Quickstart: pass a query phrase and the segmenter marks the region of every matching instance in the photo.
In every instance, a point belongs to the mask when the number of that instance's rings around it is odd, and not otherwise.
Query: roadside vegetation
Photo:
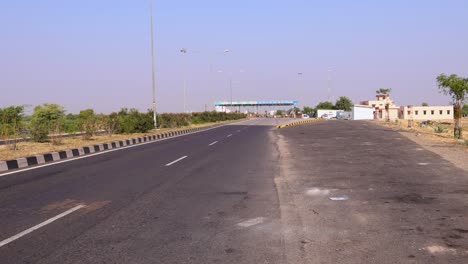
[[[0,140],[6,140],[5,145],[0,146],[0,160],[38,154],[53,151],[106,142],[155,133],[153,125],[153,111],[141,112],[136,109],[123,108],[118,112],[107,114],[98,114],[92,109],[84,109],[77,114],[67,113],[63,106],[56,104],[43,104],[35,107],[31,115],[25,115],[25,106],[11,106],[0,109]],[[219,122],[241,119],[247,117],[243,114],[236,113],[202,112],[200,113],[168,113],[158,114],[157,118],[158,128],[165,132],[169,130],[207,125]],[[20,142],[20,139],[28,139],[27,142]],[[63,137],[67,133],[70,137]]]
[[[352,109],[353,104],[352,100],[345,96],[340,96],[338,100],[337,99],[335,103],[329,101],[319,102],[315,107],[305,106],[303,107],[302,112],[303,113],[316,117],[317,110],[338,110],[351,111]],[[301,109],[297,108],[298,111],[301,111]]]
[[[454,114],[455,124],[453,130],[453,134],[456,139],[463,139],[463,132],[462,120],[464,105],[465,102],[468,98],[468,78],[464,78],[460,77],[455,74],[448,76],[444,74],[440,74],[437,78],[439,88],[443,93],[452,97],[454,108]]]

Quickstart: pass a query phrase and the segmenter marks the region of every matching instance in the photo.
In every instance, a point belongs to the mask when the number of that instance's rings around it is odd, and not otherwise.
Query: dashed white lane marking
[[[165,166],[169,166],[173,165],[173,164],[178,162],[188,157],[186,156],[184,156],[180,158],[165,165]]]
[[[418,163],[418,165],[422,166],[426,166],[430,163],[426,163],[422,162],[420,163]]]
[[[219,142],[217,141],[215,141],[209,144],[209,146],[211,146]]]
[[[86,206],[84,205],[78,205],[60,214],[41,223],[26,230],[11,237],[0,242],[0,247],[2,247],[26,235],[34,231],[51,223],[61,218],[65,217],[65,216],[74,212]]]
[[[236,123],[236,124],[250,121],[248,120],[243,120],[245,121],[234,122],[230,124],[223,125],[216,127],[206,129],[176,136],[165,138],[138,144],[108,150],[86,155],[59,161],[47,164],[40,165],[28,168],[16,170],[15,171],[0,173],[0,178],[5,176],[19,173],[25,171],[33,170],[45,167],[52,166],[59,164],[87,158],[108,153],[136,147],[160,142],[186,136],[188,135],[200,133],[204,132]]]
[[[256,218],[250,219],[237,224],[238,226],[246,228],[252,226],[262,223],[266,220],[265,219],[264,217],[258,217]]]
[[[237,130],[237,132],[241,132],[241,130]]]
[[[229,134],[228,136],[227,134],[227,137],[231,137],[232,135],[233,134]]]

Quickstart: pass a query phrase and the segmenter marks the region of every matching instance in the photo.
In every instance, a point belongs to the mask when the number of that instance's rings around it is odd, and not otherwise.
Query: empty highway
[[[329,121],[278,129],[279,119],[256,119],[224,126],[201,132],[62,163],[0,176],[0,263],[282,263],[468,263],[468,173],[458,168],[393,131],[366,122],[352,121]]]

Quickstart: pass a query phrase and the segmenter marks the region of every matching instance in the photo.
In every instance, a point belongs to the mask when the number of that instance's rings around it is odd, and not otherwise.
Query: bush
[[[160,128],[173,128],[185,126],[188,126],[192,124],[192,119],[190,114],[180,113],[174,113],[176,114],[168,113],[162,113],[164,114],[160,114],[157,116],[158,126]]]
[[[22,119],[23,121],[24,106],[10,106],[5,108],[0,108],[0,133],[4,139],[10,138],[11,135],[16,136],[19,132],[19,130],[23,128]]]
[[[78,125],[77,118],[78,120],[78,115],[75,115],[70,113],[64,117],[63,126],[63,131],[66,133],[73,134],[79,131],[80,130]]]
[[[35,107],[31,119],[31,136],[34,141],[38,142],[42,142],[47,141],[49,133],[52,132],[56,134],[59,134],[63,127],[63,123],[64,119],[65,111],[63,107],[59,105],[55,104],[44,104]],[[53,137],[52,139],[54,143],[58,143],[58,137]]]
[[[128,110],[127,108],[123,108],[117,115],[118,124],[116,129],[117,133],[145,133],[153,129],[153,124],[152,113],[148,112],[149,113],[140,113],[137,109],[132,109]]]
[[[97,118],[95,114],[93,109],[85,109],[87,110],[82,110],[78,115],[77,122],[78,120],[78,126],[81,131],[84,132],[83,138],[86,139],[90,139],[93,135],[97,129]]]
[[[448,132],[448,129],[440,125],[438,125],[438,126],[434,128],[434,132],[437,133],[443,133]]]

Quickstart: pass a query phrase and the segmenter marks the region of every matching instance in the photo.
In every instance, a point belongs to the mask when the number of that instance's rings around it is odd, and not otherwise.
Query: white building
[[[450,120],[454,118],[454,106],[401,106],[400,109],[399,118],[402,119],[425,120]]]
[[[322,109],[318,109],[317,112],[317,118],[325,118],[329,119],[330,118],[336,118],[338,112],[343,112],[343,110],[334,110]]]
[[[351,120],[370,120],[374,119],[374,107],[371,105],[353,105],[352,110]]]

